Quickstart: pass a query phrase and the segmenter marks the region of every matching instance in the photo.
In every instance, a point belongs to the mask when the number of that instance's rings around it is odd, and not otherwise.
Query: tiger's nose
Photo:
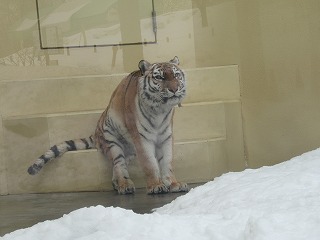
[[[168,90],[168,91],[175,94],[177,92],[179,88],[179,84],[172,82],[171,82],[166,86]]]
[[[175,88],[168,88],[168,92],[169,91],[174,94],[178,91],[178,87],[173,87]]]

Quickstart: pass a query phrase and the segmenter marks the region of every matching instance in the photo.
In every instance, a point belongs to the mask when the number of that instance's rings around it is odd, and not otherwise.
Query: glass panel
[[[39,20],[40,38],[42,48],[55,48],[74,47],[97,46],[103,46],[124,44],[155,43],[155,35],[153,31],[153,23],[152,19],[153,5],[151,0],[127,1],[119,0],[78,0],[60,1],[37,0],[37,15]],[[27,22],[22,22],[18,29],[25,29]],[[120,11],[128,14],[119,14]],[[29,27],[33,26],[30,22]],[[33,19],[32,23],[36,23]]]
[[[171,60],[176,54],[184,68],[207,67],[239,63],[239,50],[238,13],[236,1],[232,0],[219,1],[211,0],[184,0],[178,1],[158,0],[38,0],[0,0],[0,42],[0,81],[7,80],[25,80],[45,78],[100,75],[126,73],[137,69],[138,62],[142,59],[146,59],[152,62]],[[153,6],[156,13],[157,32],[155,37],[153,25],[152,10]],[[156,44],[118,45],[155,41],[156,38]],[[40,20],[41,34],[41,44],[39,32],[38,15]],[[78,46],[92,46],[83,48]]]

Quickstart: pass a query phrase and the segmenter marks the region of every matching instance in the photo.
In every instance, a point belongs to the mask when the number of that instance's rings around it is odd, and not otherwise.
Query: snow
[[[269,167],[264,167],[257,169],[248,169],[242,172],[225,174],[202,186],[193,189],[187,194],[178,198],[169,204],[157,209],[152,214],[137,214],[132,211],[119,208],[96,206],[77,210],[56,220],[39,223],[30,228],[18,230],[8,234],[0,239],[7,240],[35,240],[39,239],[54,240],[77,239],[81,240],[118,239],[137,239],[141,240],[166,239],[195,239],[199,240],[206,239],[213,239],[217,240],[232,239],[260,240],[269,239],[275,240],[320,239],[320,148],[277,165]]]

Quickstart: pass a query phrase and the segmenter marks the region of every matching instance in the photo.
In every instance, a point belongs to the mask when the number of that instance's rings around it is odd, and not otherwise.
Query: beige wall
[[[63,187],[63,180],[53,187],[47,179],[40,187],[38,179],[33,184],[39,187],[27,187],[22,184],[25,180],[24,169],[33,160],[22,158],[36,156],[51,144],[65,136],[60,126],[75,118],[82,124],[93,123],[106,104],[111,92],[124,74],[135,69],[141,57],[151,61],[165,61],[176,55],[180,58],[182,67],[187,70],[189,82],[189,93],[185,115],[204,110],[208,128],[217,133],[220,125],[210,125],[211,117],[223,117],[223,131],[218,135],[198,135],[191,141],[181,138],[176,144],[176,158],[181,160],[185,156],[205,156],[201,169],[208,171],[203,173],[206,178],[198,179],[183,168],[183,162],[177,161],[179,176],[189,181],[197,181],[209,179],[224,172],[242,170],[245,166],[255,168],[264,165],[271,165],[288,159],[293,156],[318,147],[320,143],[319,133],[320,109],[319,93],[320,39],[319,25],[320,19],[320,2],[316,0],[195,0],[169,1],[155,0],[158,26],[158,43],[141,46],[124,46],[117,48],[108,47],[63,49],[57,52],[40,50],[37,38],[37,25],[32,25],[36,17],[35,4],[33,0],[18,1],[2,0],[0,6],[1,25],[0,30],[0,118],[0,194],[59,190],[68,191],[73,190],[103,189],[106,184],[103,175],[107,170],[99,170],[99,180],[95,179],[88,185],[81,179],[76,179],[72,186]],[[65,165],[72,169],[73,158],[82,162],[90,155],[96,163],[94,168],[100,169],[104,167],[96,153],[88,152],[77,156],[70,154],[65,159],[72,159]],[[139,28],[147,31],[149,26],[145,19]],[[53,177],[55,169],[53,164],[47,173]],[[71,169],[69,179],[75,178],[77,172]],[[91,130],[82,128],[80,135],[86,134]],[[194,167],[190,157],[187,167]],[[128,0],[121,0],[122,8]],[[131,19],[138,18],[137,14],[132,14]],[[76,131],[71,130],[72,135],[76,135]],[[218,138],[222,141],[211,141]],[[213,106],[221,106],[219,110]],[[186,143],[194,145],[186,147]],[[192,131],[185,134],[193,135]],[[240,80],[241,100],[239,89]]]
[[[320,129],[320,100],[319,96],[320,36],[319,26],[320,18],[320,2],[316,0],[295,1],[289,0],[271,0],[250,1],[237,1],[236,5],[237,9],[240,49],[240,68],[245,136],[249,165],[251,167],[274,164],[315,148],[319,147],[320,143],[319,133]]]
[[[320,67],[320,33],[319,29],[320,15],[320,2],[316,0],[242,0],[234,1],[230,0],[200,1],[194,0],[192,6],[197,7],[205,5],[208,21],[208,26],[202,26],[200,20],[195,19],[195,35],[200,37],[195,39],[197,66],[204,66],[238,64],[241,84],[241,96],[246,156],[248,166],[254,168],[262,166],[275,164],[320,146],[319,130],[320,114],[319,79]]]

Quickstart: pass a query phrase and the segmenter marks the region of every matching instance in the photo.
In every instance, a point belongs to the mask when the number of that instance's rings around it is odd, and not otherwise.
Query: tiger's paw
[[[133,181],[130,179],[124,179],[120,181],[113,181],[113,188],[118,191],[119,194],[133,194],[135,191],[135,187]]]
[[[171,184],[169,188],[170,192],[188,192],[189,190],[188,185],[186,183],[180,182],[175,182],[171,183]]]
[[[147,187],[147,194],[151,195],[152,194],[159,194],[168,193],[169,191],[169,189],[162,183],[158,183],[160,184],[155,184]]]

